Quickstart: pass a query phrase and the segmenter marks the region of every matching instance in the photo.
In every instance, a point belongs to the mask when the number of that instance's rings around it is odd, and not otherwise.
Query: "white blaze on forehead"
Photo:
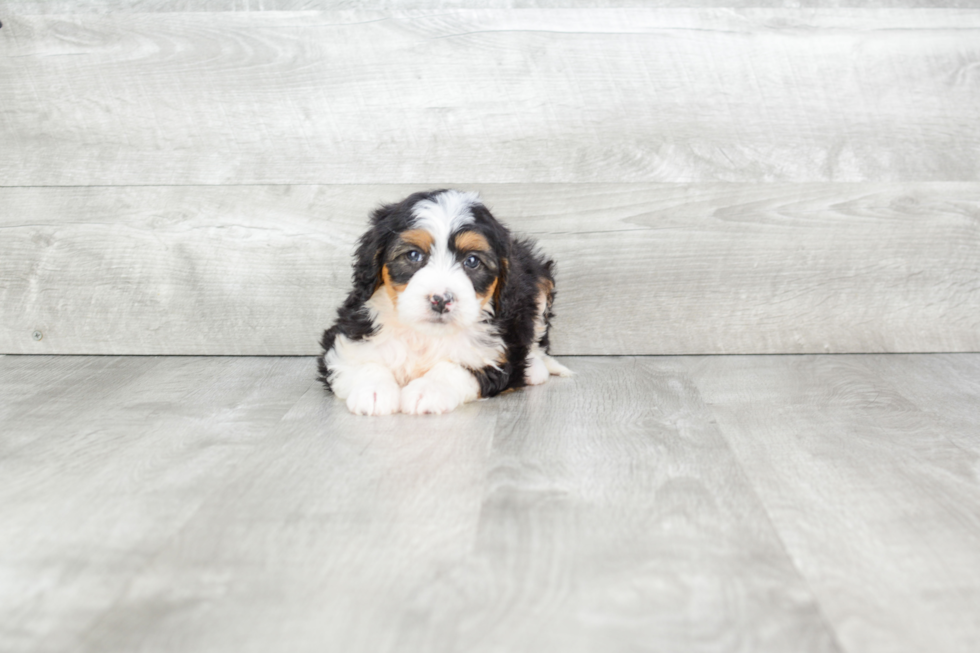
[[[474,219],[471,212],[471,207],[480,203],[478,193],[450,190],[440,193],[431,199],[419,201],[413,208],[413,214],[415,218],[414,226],[429,231],[433,236],[437,248],[445,248],[451,235],[463,226],[473,223]]]
[[[423,328],[431,328],[432,310],[430,296],[450,293],[453,297],[452,322],[456,328],[470,328],[481,320],[482,304],[475,294],[472,283],[464,270],[450,250],[449,243],[451,235],[475,221],[471,208],[480,203],[478,194],[451,190],[439,193],[430,199],[419,201],[412,209],[414,219],[412,227],[430,232],[434,241],[424,266],[415,273],[400,296],[397,309],[399,318],[402,322]]]

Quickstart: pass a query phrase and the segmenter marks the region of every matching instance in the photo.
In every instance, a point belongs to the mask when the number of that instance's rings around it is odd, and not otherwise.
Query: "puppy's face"
[[[395,309],[399,320],[421,331],[435,333],[449,329],[465,329],[479,322],[486,312],[493,312],[492,301],[500,283],[501,266],[505,264],[502,254],[491,241],[498,226],[487,221],[489,214],[473,194],[445,191],[421,200],[409,207],[410,217],[402,223],[408,227],[398,232],[384,250],[380,281]]]

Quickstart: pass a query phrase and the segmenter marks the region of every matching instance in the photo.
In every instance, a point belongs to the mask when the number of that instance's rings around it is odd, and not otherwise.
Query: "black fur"
[[[360,239],[354,257],[352,280],[353,288],[337,312],[337,320],[322,336],[320,343],[325,353],[332,348],[337,335],[343,335],[355,341],[370,337],[377,330],[363,307],[379,286],[384,254],[398,234],[408,229],[412,221],[411,207],[419,201],[431,198],[435,192],[421,192],[411,195],[400,203],[383,206],[374,211],[370,219],[370,228]],[[318,359],[318,378],[330,390],[329,372],[321,355]]]
[[[554,281],[552,271],[554,263],[537,252],[532,241],[512,238],[505,228],[494,220],[499,231],[498,238],[507,244],[507,264],[502,272],[502,289],[495,301],[495,314],[492,319],[504,342],[507,359],[500,369],[507,372],[503,377],[496,375],[493,367],[485,368],[476,376],[481,385],[481,397],[493,396],[503,391],[524,386],[528,352],[534,343],[534,319],[540,284],[546,281],[553,289]],[[484,385],[483,376],[497,381]],[[546,333],[542,343],[548,338]],[[547,352],[546,346],[541,347]]]
[[[527,357],[534,340],[537,299],[542,288],[547,289],[546,326],[553,316],[551,310],[554,294],[554,262],[540,254],[531,240],[515,238],[481,203],[470,208],[475,223],[466,226],[466,231],[477,231],[487,239],[492,251],[492,256],[480,254],[484,266],[498,279],[493,298],[494,314],[490,319],[504,345],[505,359],[496,367],[491,366],[471,371],[480,385],[480,397],[492,397],[504,391],[524,386]],[[323,333],[321,344],[325,353],[332,349],[336,337],[341,334],[353,340],[369,339],[376,329],[363,307],[381,284],[381,275],[386,255],[402,233],[412,228],[414,220],[412,209],[419,201],[430,199],[444,191],[438,190],[413,194],[401,202],[381,207],[372,214],[370,228],[361,238],[354,257],[353,288],[337,313],[337,321]],[[318,359],[319,379],[330,389],[330,374],[321,355]],[[490,282],[474,272],[471,278],[478,293],[489,288]],[[539,344],[546,353],[548,348],[547,329]],[[460,260],[469,254],[461,251]]]

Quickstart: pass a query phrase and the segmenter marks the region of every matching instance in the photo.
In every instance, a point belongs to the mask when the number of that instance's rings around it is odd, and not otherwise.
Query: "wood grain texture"
[[[0,387],[17,392],[13,408],[0,413],[0,617],[0,651],[76,651],[85,634],[105,616],[138,573],[166,546],[251,451],[267,439],[274,425],[314,382],[308,359],[79,358],[6,357],[0,361]]]
[[[553,328],[556,354],[638,354],[959,351],[980,351],[980,184],[947,184],[692,184],[488,185],[477,187],[496,214],[516,231],[532,236],[558,261],[558,317]],[[372,208],[421,188],[410,185],[0,189],[0,249],[0,351],[14,353],[185,354],[316,354],[318,338],[349,288],[350,254]]]
[[[874,371],[889,379],[898,392],[941,424],[946,437],[967,453],[967,458],[974,466],[980,458],[980,421],[977,417],[977,407],[980,402],[980,356],[945,355],[941,356],[916,357],[912,366],[905,357],[883,357],[877,360]]]
[[[0,490],[31,497],[29,502],[0,501],[0,568],[19,583],[0,583],[0,648],[9,653],[43,651],[365,651],[534,651],[840,651],[816,601],[785,553],[758,500],[689,379],[686,362],[675,359],[566,359],[579,376],[470,405],[446,416],[367,419],[349,415],[341,402],[310,386],[312,359],[164,358],[126,391],[85,402],[74,430],[50,428],[52,440],[39,440],[2,468]],[[49,360],[17,357],[17,380],[31,375],[21,367],[38,360],[30,385],[42,389],[59,375]]]
[[[462,9],[529,9],[610,8],[704,8],[709,7],[732,8],[848,8],[956,8],[973,9],[980,8],[979,0],[513,0],[374,0],[362,2],[355,0],[1,0],[0,11],[9,10],[24,15],[39,15],[94,13],[225,12],[358,10],[395,10],[400,11]]]
[[[137,13],[28,15],[8,6],[0,39],[0,129],[0,183],[8,186],[128,184],[662,182],[974,181],[980,177],[980,138],[975,111],[980,102],[980,10],[934,10],[630,9]]]
[[[788,551],[815,592],[844,649],[851,651],[975,650],[980,642],[980,623],[976,618],[980,595],[980,482],[977,471],[980,452],[976,390],[980,385],[980,356],[912,356],[707,358],[694,365],[696,383],[746,473],[754,485]]]
[[[566,359],[579,376],[506,398],[500,403],[475,542],[470,558],[453,569],[441,571],[411,603],[410,617],[399,621],[402,642],[410,642],[412,650],[506,651],[635,651],[640,650],[729,651],[840,651],[807,587],[787,563],[784,551],[682,365],[671,359]],[[454,639],[444,634],[455,626]]]

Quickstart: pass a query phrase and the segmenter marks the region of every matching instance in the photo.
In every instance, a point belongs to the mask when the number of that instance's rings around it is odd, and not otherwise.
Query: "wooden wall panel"
[[[367,183],[472,184],[502,183],[663,182],[973,181],[980,178],[980,72],[980,10],[599,9],[162,13],[27,15],[8,9],[0,35],[0,182],[4,185],[102,185]]]
[[[568,8],[690,8],[694,7],[747,8],[838,8],[843,7],[868,8],[980,8],[979,0],[802,0],[679,0],[376,0],[370,1],[348,0],[2,0],[0,4],[0,11],[9,10],[22,14],[47,15],[62,13],[177,12],[206,12],[311,11],[363,9],[380,10],[510,9],[541,8],[555,9]]]
[[[534,236],[559,265],[554,352],[562,354],[638,354],[959,351],[980,351],[980,183],[932,183],[924,184],[690,184],[489,185],[479,188],[495,213],[517,231]],[[380,201],[397,200],[418,186],[318,186],[41,188],[0,188],[0,231],[5,255],[0,260],[0,351],[11,353],[214,354],[310,354],[348,288],[350,254],[372,208]]]
[[[345,2],[214,0],[196,4],[150,0],[90,0],[79,3],[0,2],[0,351],[24,353],[309,354],[347,287],[349,252],[371,206],[421,188],[451,185],[479,190],[514,226],[539,238],[561,267],[555,351],[566,354],[620,354],[901,351],[980,350],[980,240],[977,223],[980,170],[980,11],[972,9],[576,9],[577,0],[528,2],[532,8],[431,11],[450,2],[376,2],[374,10],[344,10]]]

